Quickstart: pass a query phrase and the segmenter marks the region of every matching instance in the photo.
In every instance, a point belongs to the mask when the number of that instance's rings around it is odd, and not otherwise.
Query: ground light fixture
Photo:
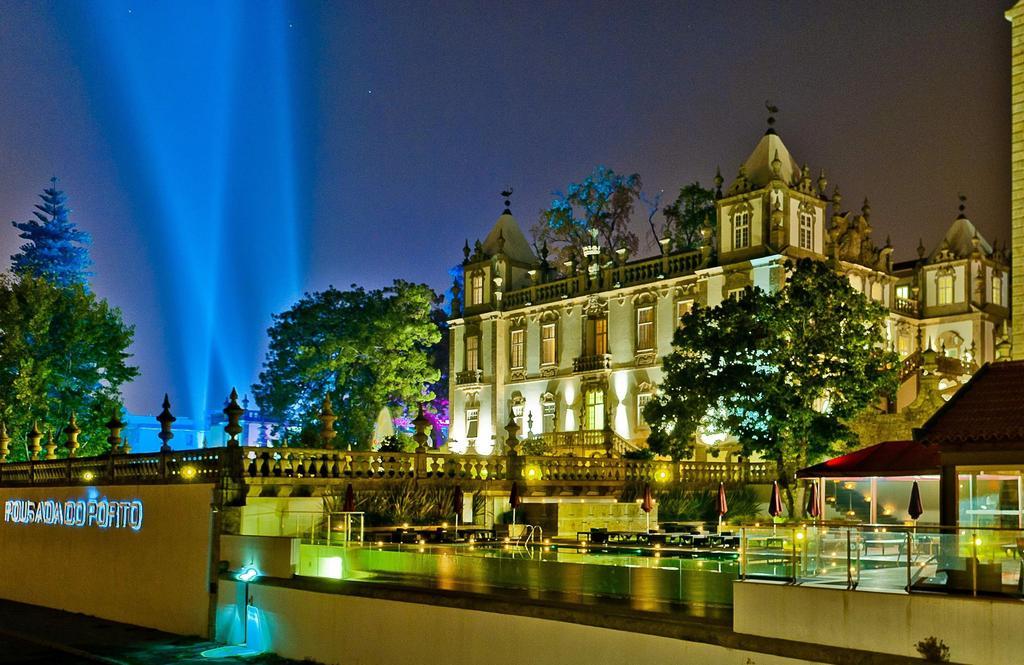
[[[197,475],[197,470],[195,466],[191,465],[187,465],[182,467],[180,471],[180,475],[183,479],[188,480],[194,479]]]
[[[259,572],[253,565],[249,565],[236,574],[236,579],[246,583],[250,582],[259,576]]]
[[[95,479],[95,474],[91,471],[87,471],[82,474],[82,479],[86,482],[91,482]]]

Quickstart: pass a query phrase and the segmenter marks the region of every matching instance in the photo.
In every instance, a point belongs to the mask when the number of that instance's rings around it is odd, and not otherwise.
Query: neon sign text
[[[141,500],[109,500],[104,497],[97,499],[75,499],[63,501],[51,499],[36,501],[24,499],[15,499],[7,500],[4,505],[4,521],[17,524],[40,524],[51,526],[109,528],[128,528],[134,531],[141,530],[143,519],[143,504]]]

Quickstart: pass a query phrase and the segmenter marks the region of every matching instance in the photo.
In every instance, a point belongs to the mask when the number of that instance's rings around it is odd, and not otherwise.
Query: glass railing
[[[805,585],[878,591],[929,592],[1022,597],[1022,570],[1024,566],[1024,529],[918,527],[885,525],[807,525],[796,526],[748,526],[740,529],[739,572],[740,579],[767,579]]]

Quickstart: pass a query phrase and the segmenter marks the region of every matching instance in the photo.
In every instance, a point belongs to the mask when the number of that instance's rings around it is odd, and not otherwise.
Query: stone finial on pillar
[[[614,456],[613,446],[614,442],[613,432],[610,421],[610,414],[606,411],[604,419],[604,424],[602,434],[606,457],[610,458]]]
[[[46,442],[44,446],[46,453],[43,459],[49,460],[57,459],[56,452],[57,444],[54,440],[52,430],[49,430],[47,434]]]
[[[509,422],[504,426],[507,434],[506,447],[509,455],[514,456],[518,454],[517,450],[519,445],[518,434],[520,427],[516,422],[514,412],[510,408]]]
[[[334,430],[334,424],[337,418],[332,409],[332,404],[329,394],[326,394],[322,405],[321,411],[317,416],[321,423],[321,429],[319,433],[323,448],[333,448],[333,440],[338,433]]]
[[[9,454],[10,437],[7,432],[6,425],[3,421],[0,421],[0,463],[5,463]]]
[[[120,409],[115,407],[112,413],[111,419],[104,425],[110,431],[110,435],[106,439],[110,447],[110,454],[121,452],[122,443],[122,439],[120,435],[121,430],[126,426],[120,419]]]
[[[423,404],[420,402],[417,416],[412,422],[415,428],[415,434],[412,436],[417,445],[415,452],[420,453],[426,452],[428,439],[427,428],[430,427],[430,422],[425,416],[423,410]]]
[[[37,421],[33,421],[32,427],[27,436],[30,460],[37,460],[42,449],[40,445],[40,442],[42,435],[38,428]]]
[[[77,425],[76,416],[72,411],[68,425],[62,430],[66,437],[65,446],[67,449],[69,458],[73,458],[77,456],[77,452],[80,446],[78,441],[78,437],[81,431]]]
[[[241,417],[244,413],[244,409],[238,404],[238,395],[237,390],[233,387],[229,397],[228,402],[223,411],[228,420],[227,424],[224,428],[225,433],[229,436],[227,443],[227,447],[238,447],[240,444],[237,437],[243,430],[240,424]]]
[[[156,418],[160,425],[161,429],[158,435],[162,442],[160,452],[170,452],[172,449],[168,442],[173,439],[174,435],[171,429],[172,424],[177,419],[170,413],[170,406],[169,397],[166,393],[162,404],[162,411]]]

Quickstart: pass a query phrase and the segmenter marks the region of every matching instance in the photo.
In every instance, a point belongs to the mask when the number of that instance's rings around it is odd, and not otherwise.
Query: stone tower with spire
[[[1024,360],[1024,2],[1018,2],[1004,14],[1011,23],[1011,246],[1011,313],[1012,318],[1011,339],[1013,360]]]

